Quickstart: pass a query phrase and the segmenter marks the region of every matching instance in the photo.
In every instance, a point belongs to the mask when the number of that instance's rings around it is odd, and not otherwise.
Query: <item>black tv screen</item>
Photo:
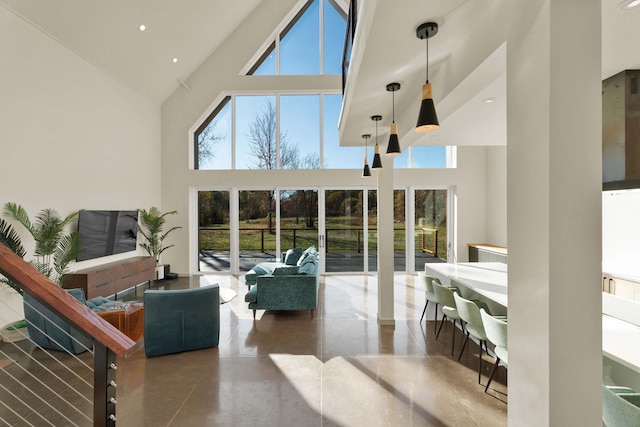
[[[78,219],[78,230],[80,237],[80,252],[75,261],[82,261],[136,250],[137,244],[138,220],[138,210],[123,211],[81,210]]]

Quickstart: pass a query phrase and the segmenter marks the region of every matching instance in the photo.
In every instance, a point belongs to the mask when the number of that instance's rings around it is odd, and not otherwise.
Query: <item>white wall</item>
[[[10,201],[22,204],[32,217],[43,208],[54,208],[63,216],[80,209],[138,209],[160,204],[160,108],[6,9],[0,7],[0,143],[2,158],[0,169],[0,204]],[[29,259],[33,243],[25,236]]]
[[[609,191],[602,193],[602,213],[603,217],[602,240],[602,271],[612,274],[618,274],[640,277],[640,270],[639,266],[640,260],[640,190]]]
[[[486,186],[487,195],[486,210],[486,242],[500,246],[507,246],[507,150],[506,146],[492,146],[486,148],[487,157],[486,168],[487,181]]]

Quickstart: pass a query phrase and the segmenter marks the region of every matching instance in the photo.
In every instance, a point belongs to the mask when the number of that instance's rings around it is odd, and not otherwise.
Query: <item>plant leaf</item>
[[[33,226],[26,211],[22,206],[12,202],[7,202],[4,206],[4,213],[11,218],[19,222],[22,226],[26,228],[29,233],[35,238],[35,231]]]
[[[80,249],[79,240],[79,233],[73,232],[70,234],[62,237],[56,250],[54,257],[54,266],[57,276],[57,281],[60,286],[63,282],[64,274],[68,271],[67,268],[68,264],[76,258]]]
[[[0,218],[0,242],[6,245],[11,251],[15,253],[22,258],[26,255],[26,251],[23,246],[20,237],[13,227],[5,220]]]

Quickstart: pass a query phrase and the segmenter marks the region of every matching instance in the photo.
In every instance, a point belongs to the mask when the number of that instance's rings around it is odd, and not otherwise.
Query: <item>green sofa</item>
[[[245,283],[250,289],[256,282],[258,277],[264,275],[271,275],[274,271],[277,268],[289,266],[299,266],[301,261],[303,260],[303,254],[315,251],[315,247],[311,246],[305,250],[298,248],[289,249],[285,252],[282,252],[281,257],[279,261],[274,261],[262,262],[256,265],[245,274]]]
[[[319,256],[314,246],[310,247],[301,254],[294,266],[281,262],[274,265],[270,273],[257,275],[255,279],[255,284],[245,296],[245,301],[249,303],[249,309],[253,310],[254,320],[258,309],[271,310],[310,310],[312,319],[318,304],[319,274]]]
[[[38,301],[25,292],[23,296],[25,318],[30,339],[41,348],[68,352],[74,354],[79,354],[92,348],[94,343],[91,338],[72,326]],[[106,310],[116,303],[104,297],[96,297],[87,301],[82,288],[65,290],[81,303],[95,312]]]

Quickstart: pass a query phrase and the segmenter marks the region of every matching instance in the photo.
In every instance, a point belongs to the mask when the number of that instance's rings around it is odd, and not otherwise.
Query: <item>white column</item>
[[[507,63],[508,98],[508,143],[507,150],[509,282],[509,426],[601,426],[602,347],[601,340],[601,55],[600,0],[517,0],[510,5]]]
[[[394,290],[393,286],[394,274],[394,227],[393,174],[393,161],[389,158],[382,158],[383,169],[373,173],[378,175],[377,193],[378,247],[377,255],[378,273],[378,321],[380,325],[395,325],[394,314]]]

